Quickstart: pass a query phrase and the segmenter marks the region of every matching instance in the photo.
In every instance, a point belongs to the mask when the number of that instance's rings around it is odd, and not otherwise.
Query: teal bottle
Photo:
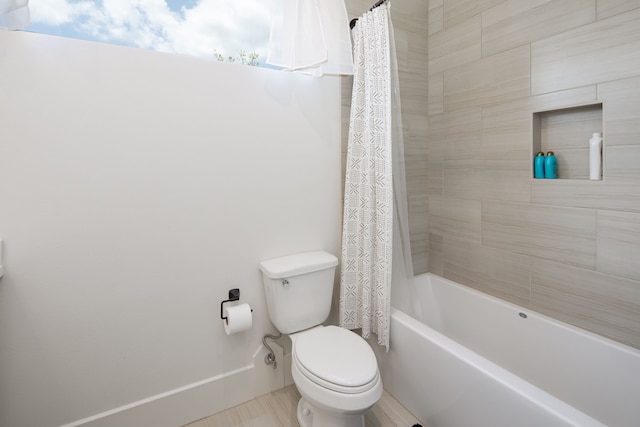
[[[544,166],[544,174],[545,178],[550,179],[554,179],[558,178],[557,169],[557,160],[553,152],[549,151],[545,157]]]
[[[540,179],[541,178],[545,178],[545,156],[543,152],[538,152],[534,160],[534,178]]]

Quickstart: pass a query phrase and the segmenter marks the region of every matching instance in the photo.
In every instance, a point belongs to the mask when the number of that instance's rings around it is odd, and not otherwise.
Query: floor
[[[300,396],[295,386],[292,385],[211,416],[191,423],[182,427],[299,427],[296,417],[296,408]],[[396,400],[385,391],[381,399],[372,410],[365,414],[365,421],[366,427],[410,427],[420,422]]]

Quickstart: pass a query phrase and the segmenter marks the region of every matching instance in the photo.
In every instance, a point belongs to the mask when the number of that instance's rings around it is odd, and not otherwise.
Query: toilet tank
[[[265,291],[268,313],[272,322],[281,333],[290,334],[321,324],[327,319],[331,308],[335,271],[339,260],[333,255],[324,251],[316,251],[291,255],[264,261],[260,263]]]

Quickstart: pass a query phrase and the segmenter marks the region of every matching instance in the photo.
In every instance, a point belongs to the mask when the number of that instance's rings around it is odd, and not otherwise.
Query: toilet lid
[[[326,326],[302,335],[295,342],[295,358],[305,373],[332,384],[342,387],[353,387],[360,388],[373,382],[378,376],[378,370],[375,355],[364,339],[349,330],[335,326]]]

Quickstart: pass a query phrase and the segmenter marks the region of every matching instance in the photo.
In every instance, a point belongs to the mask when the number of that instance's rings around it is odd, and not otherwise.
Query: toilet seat
[[[375,355],[364,339],[349,330],[335,326],[327,326],[308,331],[296,338],[292,354],[293,360],[302,375],[320,386],[339,393],[352,394],[362,393],[374,387],[379,381],[379,373]]]

